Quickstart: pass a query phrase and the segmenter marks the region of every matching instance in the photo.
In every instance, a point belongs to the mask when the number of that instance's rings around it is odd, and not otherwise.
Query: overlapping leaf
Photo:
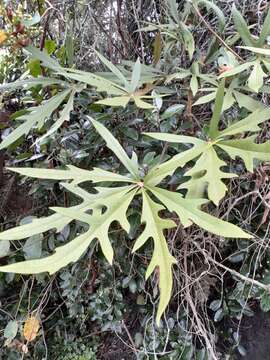
[[[161,316],[164,312],[169,302],[171,295],[173,280],[171,266],[177,262],[174,257],[170,254],[165,236],[163,231],[175,227],[176,225],[172,220],[160,218],[159,212],[164,209],[164,207],[154,202],[144,189],[143,191],[143,205],[141,222],[145,224],[145,229],[136,241],[134,245],[133,252],[136,251],[145,244],[148,240],[152,238],[154,243],[154,249],[151,261],[146,272],[146,279],[148,279],[157,266],[159,277],[160,299],[157,314],[157,322],[159,323]]]
[[[53,170],[34,168],[14,168],[13,170],[20,174],[44,179],[65,180],[61,185],[83,200],[80,204],[69,208],[57,207],[50,209],[56,213],[45,218],[35,219],[32,223],[20,226],[0,233],[0,240],[19,240],[54,229],[59,231],[65,226],[73,221],[88,224],[88,229],[66,244],[57,248],[53,254],[44,258],[9,264],[0,267],[0,271],[7,272],[15,272],[24,274],[46,272],[53,273],[73,262],[77,261],[86,251],[91,243],[96,239],[99,241],[103,254],[111,264],[113,260],[113,250],[109,237],[109,230],[112,223],[118,222],[127,233],[131,229],[127,216],[127,211],[134,197],[142,193],[143,208],[141,221],[146,227],[135,243],[133,251],[136,251],[152,237],[154,244],[153,255],[146,273],[147,279],[157,267],[159,275],[160,301],[157,313],[157,321],[158,323],[169,302],[172,286],[172,265],[176,262],[168,250],[164,230],[177,226],[172,220],[162,218],[160,212],[166,209],[171,212],[175,212],[184,226],[196,224],[204,229],[220,236],[231,237],[250,238],[248,234],[236,226],[218,219],[198,209],[207,200],[197,199],[183,199],[180,194],[162,189],[155,186],[157,174],[159,179],[167,173],[173,171],[178,167],[178,163],[173,159],[162,165],[160,169],[155,166],[144,179],[138,178],[138,169],[137,156],[128,157],[119,143],[104,126],[93,120],[94,127],[106,141],[108,145],[129,172],[129,176],[112,173],[98,168],[89,171],[70,166],[66,170],[58,169]],[[183,153],[181,162],[185,163],[199,155],[206,145],[203,141],[189,137],[181,137],[180,141],[194,143],[194,148]],[[86,181],[90,181],[94,183],[124,183],[124,186],[108,187],[95,187],[97,193],[89,193],[77,185]],[[170,139],[175,141],[178,135],[171,135]],[[151,197],[153,194],[164,206]]]
[[[208,198],[218,205],[219,201],[223,198],[227,190],[227,188],[222,179],[230,178],[237,175],[225,172],[222,168],[227,164],[221,159],[215,149],[218,147],[224,150],[234,159],[237,155],[243,159],[248,170],[253,170],[253,159],[264,160],[270,160],[269,143],[259,144],[254,143],[255,137],[251,137],[242,140],[232,139],[229,137],[246,132],[256,132],[261,129],[258,125],[270,118],[270,111],[268,108],[255,111],[243,120],[237,121],[221,131],[217,128],[222,109],[223,97],[223,84],[220,85],[216,99],[214,112],[210,122],[209,137],[208,141],[177,135],[153,133],[147,133],[151,137],[169,142],[193,144],[192,148],[175,156],[170,160],[163,164],[157,166],[151,170],[146,178],[150,185],[156,185],[165,177],[172,174],[177,167],[184,167],[188,162],[198,157],[194,166],[185,175],[191,177],[189,181],[181,185],[181,188],[186,188],[190,191],[197,187],[204,187],[208,194]]]
[[[35,107],[28,109],[29,113],[27,113],[17,118],[16,121],[23,121],[23,123],[17,127],[14,131],[3,140],[0,145],[0,150],[7,147],[14,142],[24,135],[27,135],[33,127],[37,127],[40,129],[44,124],[46,120],[50,118],[52,114],[62,103],[65,99],[70,93],[72,89],[67,89],[54,96],[50,99],[46,101],[38,107]]]

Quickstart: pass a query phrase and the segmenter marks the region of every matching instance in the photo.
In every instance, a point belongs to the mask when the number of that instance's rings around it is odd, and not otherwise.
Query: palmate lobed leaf
[[[242,158],[248,171],[252,172],[254,167],[254,159],[265,161],[270,161],[270,141],[264,142],[266,143],[258,144],[254,143],[255,139],[256,139],[256,135],[254,135],[243,139],[223,140],[216,144],[220,147],[220,148],[227,152],[234,161],[238,157]]]
[[[28,109],[30,113],[27,113],[17,118],[16,121],[25,121],[20,125],[0,143],[0,150],[6,148],[17,140],[22,136],[28,134],[32,128],[36,126],[41,129],[45,122],[52,114],[62,103],[65,99],[71,93],[71,89],[66,89],[51,98],[43,103],[39,107],[35,107]]]
[[[107,260],[112,264],[113,258],[113,250],[109,238],[109,229],[112,223],[118,222],[125,231],[129,232],[130,226],[127,216],[127,211],[134,197],[142,193],[143,205],[141,222],[145,224],[145,228],[135,243],[133,251],[136,251],[152,237],[154,244],[153,255],[146,273],[147,279],[157,267],[159,271],[160,302],[157,313],[157,323],[169,303],[172,286],[172,265],[176,262],[169,251],[163,231],[172,228],[177,225],[171,220],[160,217],[160,211],[166,209],[171,212],[175,212],[185,228],[193,223],[204,229],[220,236],[228,237],[251,238],[248,234],[236,226],[216,218],[200,210],[200,207],[207,201],[202,199],[183,199],[181,194],[156,187],[156,180],[178,168],[180,159],[183,164],[201,154],[202,150],[209,149],[209,143],[188,137],[181,137],[177,139],[182,142],[194,143],[194,147],[179,155],[158,167],[154,167],[143,180],[137,177],[138,165],[137,155],[133,154],[131,160],[126,154],[120,144],[103,125],[93,120],[94,127],[106,141],[108,145],[130,173],[128,176],[116,174],[101,169],[85,170],[70,166],[65,170],[52,169],[14,168],[15,171],[21,174],[44,179],[64,180],[68,183],[61,183],[65,188],[82,199],[82,203],[68,208],[57,207],[51,209],[56,213],[45,218],[36,219],[30,224],[20,226],[0,233],[0,240],[17,240],[45,232],[52,229],[59,231],[66,225],[75,220],[87,224],[89,227],[87,231],[68,243],[57,248],[54,254],[41,259],[15,263],[0,267],[0,271],[7,272],[18,272],[23,274],[45,272],[53,273],[72,262],[77,261],[86,251],[93,240],[98,239],[102,250]],[[118,187],[95,187],[97,193],[89,193],[77,185],[86,181],[97,182],[124,183],[131,184]],[[171,137],[175,142],[175,135]],[[157,199],[153,200],[152,195]]]
[[[71,180],[73,184],[79,184],[86,181],[91,181],[96,183],[101,182],[134,182],[132,178],[118,174],[113,173],[99,168],[95,168],[92,170],[88,170],[82,169],[72,165],[68,165],[66,170],[55,169],[33,168],[7,168],[10,170],[25,176],[37,178],[42,179],[65,180]]]
[[[179,188],[184,188],[188,189],[192,186],[200,186],[200,183],[206,183],[208,198],[218,205],[220,200],[224,197],[227,191],[227,187],[222,180],[238,176],[236,174],[228,173],[219,170],[227,164],[219,158],[214,148],[212,146],[205,150],[196,162],[192,169],[186,172],[184,176],[191,176],[191,179],[180,186]],[[196,177],[196,174],[200,174],[201,172],[203,175]]]
[[[54,273],[72,262],[76,262],[87,249],[94,239],[99,239],[102,250],[107,260],[112,264],[113,254],[113,250],[109,241],[108,232],[111,223],[115,221],[120,222],[121,226],[128,232],[130,227],[126,217],[127,208],[138,190],[133,185],[120,188],[98,188],[99,192],[98,196],[94,196],[91,202],[84,203],[83,206],[72,208],[51,208],[56,211],[56,215],[46,218],[46,225],[44,219],[34,221],[34,223],[20,226],[14,233],[16,228],[0,234],[0,240],[11,237],[16,232],[22,236],[25,234],[29,234],[32,229],[38,233],[55,227],[56,224],[66,225],[66,223],[76,220],[89,224],[89,230],[63,246],[58,247],[53,255],[40,259],[20,262],[0,267],[0,271],[5,272],[12,272],[26,274],[34,274],[44,272]],[[91,209],[99,210],[90,215],[85,213]],[[102,214],[99,207],[106,206],[106,211]],[[46,226],[41,229],[41,224]],[[57,219],[58,222],[51,221]],[[50,220],[50,226],[47,220]]]
[[[146,278],[147,280],[157,267],[158,269],[160,295],[160,299],[157,312],[157,323],[160,324],[160,319],[166,308],[169,302],[171,295],[173,281],[172,276],[172,271],[171,269],[172,265],[176,263],[176,259],[170,254],[166,240],[163,231],[174,227],[177,225],[171,220],[167,219],[163,219],[159,216],[159,212],[164,209],[164,207],[154,202],[143,188],[142,192],[143,200],[143,205],[141,221],[145,225],[145,229],[136,241],[133,248],[133,253],[141,247],[151,238],[154,243],[154,249],[152,257],[146,273]]]
[[[179,167],[184,167],[189,161],[197,159],[194,166],[184,175],[191,176],[190,180],[180,186],[192,192],[197,186],[200,190],[205,187],[208,194],[208,198],[218,205],[219,201],[223,198],[227,190],[227,188],[222,179],[230,178],[237,175],[224,172],[220,169],[227,164],[220,159],[216,152],[217,146],[224,150],[234,159],[237,155],[243,159],[248,170],[253,169],[253,159],[265,160],[269,160],[269,146],[268,142],[264,144],[253,144],[254,137],[242,141],[232,140],[228,137],[246,132],[255,132],[261,129],[258,125],[270,118],[270,108],[258,109],[244,119],[234,123],[221,131],[218,128],[218,122],[220,114],[222,110],[222,102],[216,100],[215,109],[213,116],[210,122],[210,128],[211,138],[208,142],[200,139],[180,135],[156,133],[144,133],[147,135],[156,139],[170,142],[179,143],[193,144],[192,148],[177,155],[163,164],[158,165],[149,171],[145,178],[146,182],[149,186],[157,185],[162,179],[171,174]],[[223,85],[221,85],[221,91],[219,91],[219,95],[221,94]]]
[[[252,238],[252,236],[245,232],[237,226],[217,218],[208,214],[200,209],[200,206],[206,203],[208,201],[204,199],[184,199],[181,194],[156,187],[147,187],[166,207],[170,211],[176,213],[184,227],[190,226],[193,222],[194,223],[205,230],[217,235],[230,238]]]

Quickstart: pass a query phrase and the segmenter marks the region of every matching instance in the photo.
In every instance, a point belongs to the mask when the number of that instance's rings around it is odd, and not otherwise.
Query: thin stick
[[[226,43],[212,28],[208,23],[200,12],[198,8],[193,4],[192,5],[196,13],[208,29],[222,44],[225,47],[244,64],[245,60],[238,54],[228,45]]]
[[[200,247],[195,241],[192,241],[193,243],[197,248],[199,250],[203,253],[207,260],[211,261],[212,262],[219,267],[220,267],[234,275],[242,280],[251,284],[251,285],[255,285],[263,289],[269,293],[270,293],[270,285],[266,285],[256,280],[243,275],[236,271],[226,266],[219,262],[214,259],[209,255],[202,249]]]

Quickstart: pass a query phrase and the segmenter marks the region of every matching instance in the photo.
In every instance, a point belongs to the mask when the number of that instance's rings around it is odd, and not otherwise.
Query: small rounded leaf
[[[26,340],[29,342],[33,341],[36,337],[40,327],[40,325],[39,321],[36,317],[32,316],[26,320],[26,321],[24,325],[23,332],[23,334]]]

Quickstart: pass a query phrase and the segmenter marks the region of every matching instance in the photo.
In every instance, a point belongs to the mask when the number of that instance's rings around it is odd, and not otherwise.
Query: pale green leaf
[[[79,236],[65,245],[61,246],[56,249],[54,254],[40,259],[31,260],[19,262],[3,266],[0,266],[0,272],[7,272],[25,274],[35,274],[44,272],[48,272],[52,274],[72,262],[76,262],[86,250],[90,244],[92,240],[89,236],[90,231],[89,231]]]
[[[115,137],[107,130],[105,126],[93,119],[91,120],[95,128],[103,139],[105,140],[107,146],[117,157],[122,163],[125,167],[133,176],[133,177],[138,178],[138,165],[136,166],[128,156],[123,148]]]
[[[164,164],[159,164],[153,167],[148,173],[145,177],[145,183],[150,186],[158,185],[162,180],[166,177],[173,174],[178,167],[184,167],[187,163],[200,155],[204,150],[209,145],[203,141],[201,145],[195,146],[188,150],[178,154],[174,156],[169,160],[163,163]]]
[[[250,33],[249,29],[242,15],[236,8],[235,4],[233,2],[232,10],[233,20],[237,31],[241,37],[244,43],[248,46],[253,46],[255,45],[255,41],[252,37]]]
[[[270,49],[268,48],[264,48],[248,46],[238,46],[241,48],[257,54],[263,55],[270,56]]]
[[[153,105],[146,102],[142,100],[142,97],[138,96],[134,96],[132,97],[135,103],[138,108],[147,109],[153,109],[154,107]]]
[[[185,176],[191,176],[192,178],[188,181],[182,184],[179,188],[185,188],[189,189],[190,186],[199,186],[201,182],[207,184],[207,188],[208,198],[218,205],[220,200],[226,195],[227,188],[222,179],[232,178],[236,176],[235,174],[225,173],[219,169],[227,164],[219,159],[212,145],[205,150],[192,168],[192,169],[185,173]],[[194,175],[202,173],[204,174],[200,177],[194,177]]]
[[[112,264],[113,252],[108,235],[108,230],[112,222],[117,221],[120,223],[124,230],[129,231],[130,226],[126,216],[127,209],[137,190],[133,185],[120,188],[98,188],[99,196],[96,202],[94,201],[83,209],[63,208],[54,208],[57,213],[56,215],[67,218],[71,221],[76,219],[88,223],[90,227],[88,231],[63,246],[57,248],[53,255],[37,260],[32,260],[1,266],[0,271],[5,272],[12,272],[26,274],[34,274],[44,272],[54,273],[70,263],[77,261],[86,250],[92,241],[96,238],[100,240],[102,251],[110,263]],[[106,210],[103,214],[99,211],[90,216],[84,212],[97,207],[103,207],[106,206]]]
[[[95,103],[98,104],[109,106],[113,106],[120,107],[118,106],[126,107],[131,98],[131,96],[118,96],[116,97],[103,99],[103,100],[96,101]]]
[[[223,112],[231,108],[234,104],[236,100],[234,96],[233,97],[234,93],[233,91],[230,87],[229,89],[226,89],[225,95],[223,100],[223,104],[222,111]]]
[[[76,90],[73,90],[71,93],[69,98],[62,111],[61,112],[59,119],[55,122],[45,134],[36,140],[35,144],[42,142],[46,137],[50,136],[60,128],[65,121],[69,121],[70,119],[70,114],[73,109],[74,99],[74,95],[75,97]]]
[[[213,139],[217,136],[219,132],[218,129],[218,125],[222,111],[224,94],[225,82],[226,81],[222,80],[218,88],[216,95],[216,97],[214,109],[212,117],[210,121],[209,134],[209,136]]]
[[[244,119],[236,122],[231,125],[224,130],[219,133],[219,138],[221,138],[225,136],[229,136],[241,133],[248,131],[255,132],[259,130],[260,130],[259,124],[266,121],[270,119],[270,109],[268,108],[267,108],[263,110],[256,110],[251,114]]]
[[[131,81],[130,86],[130,92],[135,92],[135,91],[139,86],[141,74],[141,66],[140,59],[138,58],[134,66],[132,73]]]
[[[185,227],[191,225],[192,222],[204,229],[219,236],[237,238],[253,238],[251,236],[238,227],[234,225],[212,216],[200,210],[199,207],[206,202],[206,200],[200,199],[183,199],[182,195],[178,193],[155,187],[149,187],[149,190],[166,206],[169,211],[176,213]]]
[[[259,39],[257,43],[257,46],[263,46],[265,43],[267,39],[270,34],[270,8],[268,8],[268,11],[263,24],[260,34]]]
[[[265,161],[270,161],[270,141],[264,142],[266,143],[258,144],[254,143],[255,138],[256,140],[256,135],[254,135],[244,139],[226,140],[220,141],[217,145],[228,153],[232,159],[236,159],[236,157],[242,158],[248,171],[252,172],[253,170],[254,159]]]
[[[4,338],[9,339],[7,340],[12,340],[16,337],[19,327],[19,325],[17,321],[15,320],[10,320],[6,326],[4,330]]]
[[[67,71],[64,75],[69,78],[89,85],[93,87],[96,87],[97,92],[105,92],[110,95],[128,95],[127,91],[123,88],[117,84],[114,83],[100,76],[91,73],[73,69],[66,69]]]
[[[0,91],[11,90],[23,87],[21,88],[27,89],[39,85],[43,86],[43,87],[52,85],[57,84],[64,86],[68,85],[69,84],[59,79],[40,77],[36,77],[38,78],[32,78],[14,81],[15,82],[1,84],[0,87]]]
[[[50,57],[46,51],[41,51],[37,48],[31,45],[30,45],[25,48],[25,50],[30,54],[32,58],[40,60],[42,64],[46,67],[51,69],[55,71],[65,72],[65,69],[61,67],[61,66],[57,61]]]
[[[206,95],[200,97],[192,106],[195,106],[205,104],[210,102],[215,99],[216,95],[216,91],[213,91]]]
[[[136,188],[133,185],[115,189],[104,188],[96,188],[101,194],[104,190],[107,196],[96,200],[91,207],[106,207],[106,211],[101,213],[97,212],[92,215],[89,215],[81,211],[70,208],[66,208],[54,207],[53,210],[62,215],[87,223],[90,227],[89,240],[98,239],[103,253],[110,264],[112,264],[113,256],[113,250],[109,238],[108,233],[110,225],[115,221],[119,222],[123,229],[128,233],[131,228],[126,216],[127,209],[137,191],[137,186]]]
[[[131,90],[128,88],[130,87],[128,82],[125,77],[117,67],[103,56],[103,55],[96,51],[95,51],[97,55],[104,65],[116,76],[125,87],[127,91]]]
[[[193,95],[194,96],[197,94],[199,87],[198,79],[196,75],[193,74],[191,77],[190,83],[190,87]]]
[[[8,241],[0,241],[0,258],[7,256],[9,254],[10,246],[10,242]]]
[[[131,178],[117,174],[104,170],[97,168],[92,169],[94,170],[87,170],[76,167],[72,165],[68,165],[66,170],[51,169],[39,168],[7,168],[10,170],[25,176],[37,178],[42,179],[65,180],[72,180],[72,184],[78,184],[86,181],[99,182],[134,182]]]
[[[195,44],[194,39],[192,34],[186,25],[182,22],[179,23],[181,32],[183,37],[184,42],[184,46],[187,51],[189,55],[189,59],[191,60],[193,56],[195,49]]]
[[[259,60],[257,60],[254,64],[253,69],[248,79],[248,84],[249,88],[258,93],[264,83],[264,77],[267,77],[262,68]]]
[[[253,62],[248,62],[241,64],[237,66],[236,65],[233,69],[223,72],[220,76],[219,74],[219,78],[224,78],[236,75],[246,70],[252,66],[253,64]]]
[[[233,93],[234,96],[240,108],[243,107],[252,112],[258,109],[261,110],[265,109],[266,106],[261,102],[254,99],[250,96],[239,92],[234,90]]]
[[[43,103],[38,107],[27,109],[31,112],[23,115],[17,118],[16,121],[24,121],[24,123],[19,126],[9,135],[1,142],[0,146],[0,150],[7,147],[24,135],[27,135],[33,127],[37,125],[40,129],[44,124],[45,120],[49,118],[55,110],[59,107],[71,90],[69,89],[61,92]]]
[[[204,141],[199,139],[195,137],[188,136],[182,135],[173,134],[165,133],[156,133],[148,132],[143,134],[151,137],[152,138],[157,139],[163,141],[175,143],[195,144],[200,145],[200,144],[204,144]]]
[[[170,254],[166,240],[163,231],[174,227],[177,225],[171,220],[167,219],[163,219],[159,216],[159,212],[164,209],[164,207],[155,203],[143,189],[143,205],[141,222],[146,224],[143,232],[136,241],[133,250],[133,252],[137,250],[147,242],[152,237],[154,244],[154,249],[152,257],[146,273],[146,280],[153,273],[156,267],[159,269],[159,279],[160,299],[156,319],[159,326],[161,316],[165,311],[170,299],[171,295],[173,281],[172,280],[172,273],[171,266],[176,263],[175,258]]]

